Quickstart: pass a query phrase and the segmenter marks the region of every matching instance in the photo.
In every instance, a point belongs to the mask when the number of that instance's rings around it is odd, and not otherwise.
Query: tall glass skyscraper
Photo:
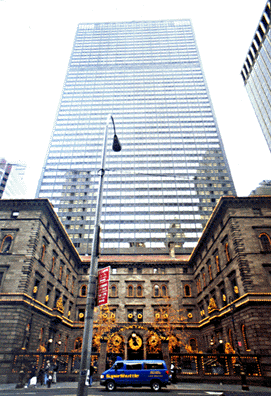
[[[177,240],[181,252],[190,253],[220,196],[235,194],[234,187],[202,68],[193,30],[190,20],[153,21],[79,24],[76,35],[50,144],[37,192],[37,197],[48,197],[52,202],[76,247],[82,255],[90,252],[95,210],[103,133],[108,113],[113,115],[117,133],[122,145],[122,152],[114,153],[111,148],[112,140],[108,138],[107,161],[107,175],[104,188],[102,219],[102,253],[114,248],[117,253],[149,250],[153,252],[167,250],[170,238]]]
[[[271,68],[271,31],[270,27],[271,23],[270,15],[271,11],[271,1],[268,0],[254,36],[241,72],[242,77],[244,81],[246,89],[261,127],[263,133],[270,151],[271,151]]]

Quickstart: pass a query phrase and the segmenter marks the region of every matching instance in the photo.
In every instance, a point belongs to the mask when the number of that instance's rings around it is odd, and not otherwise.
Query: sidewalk
[[[195,391],[200,390],[217,392],[228,391],[242,391],[241,385],[227,384],[219,384],[197,383],[179,382],[179,383],[168,386],[168,389],[177,390],[193,390]],[[271,388],[264,387],[260,386],[249,386],[249,391],[244,391],[244,393],[250,393],[251,396],[256,392],[263,392],[267,393],[271,395]],[[52,384],[51,389],[64,388],[71,388],[69,389],[77,388],[77,382],[60,382],[62,383]],[[11,390],[16,388],[16,384],[0,384],[0,390]],[[92,387],[97,388],[105,389],[104,386],[101,386],[98,381],[94,381]],[[43,389],[46,389],[46,386],[42,386]],[[38,388],[42,387],[39,384],[37,387]]]
[[[184,390],[194,390],[215,391],[219,392],[226,391],[242,391],[242,389],[241,385],[230,384],[198,383],[177,382],[179,383],[170,386],[169,388],[174,387],[173,389]],[[271,395],[271,388],[267,387],[259,386],[249,386],[249,391],[243,391],[245,393],[250,393],[252,396],[254,392],[263,392],[267,393]]]

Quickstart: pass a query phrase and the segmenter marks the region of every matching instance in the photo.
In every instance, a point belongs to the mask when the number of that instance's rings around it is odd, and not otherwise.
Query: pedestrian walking
[[[53,378],[52,382],[55,383],[57,383],[57,374],[59,366],[58,361],[56,360],[53,367]]]
[[[89,372],[90,370],[89,375],[89,385],[87,386],[91,386],[93,381],[93,378],[92,377],[95,370],[93,366],[91,365],[90,364],[90,368]]]
[[[36,368],[33,364],[31,367],[31,368],[28,382],[26,386],[24,387],[35,386],[37,385],[37,383]]]
[[[177,370],[176,366],[172,363],[171,366],[172,382],[173,384],[177,383]]]
[[[45,386],[46,384],[49,389],[51,386],[51,384],[53,379],[53,375],[54,371],[53,370],[53,366],[50,362],[49,359],[46,363],[45,370]]]
[[[45,373],[43,368],[40,368],[39,372],[38,373],[37,380],[40,384],[41,386],[44,385],[44,380],[45,380],[44,376],[45,378]]]

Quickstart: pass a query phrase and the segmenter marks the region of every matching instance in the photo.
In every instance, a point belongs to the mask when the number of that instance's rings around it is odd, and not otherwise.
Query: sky
[[[190,18],[193,25],[204,71],[232,175],[238,196],[247,196],[263,180],[271,180],[271,154],[266,143],[244,86],[240,73],[250,45],[267,0],[169,0],[165,1],[143,0],[9,0],[0,0],[0,114],[0,156],[11,162],[23,161],[27,164],[25,179],[27,187],[27,198],[34,198],[38,181],[44,161],[53,127],[78,23],[120,21],[173,19]]]

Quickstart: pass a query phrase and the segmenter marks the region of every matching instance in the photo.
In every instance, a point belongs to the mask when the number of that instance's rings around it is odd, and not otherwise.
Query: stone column
[[[147,359],[147,337],[146,335],[142,337],[143,341],[143,359]]]
[[[168,345],[168,341],[166,340],[161,342],[161,347],[162,351],[163,359],[166,363],[168,370],[170,370],[171,361],[170,360],[169,350]]]
[[[98,365],[98,372],[99,376],[105,371],[106,367],[106,357],[107,353],[106,352],[107,346],[107,342],[106,340],[102,340],[100,346],[100,353]]]

